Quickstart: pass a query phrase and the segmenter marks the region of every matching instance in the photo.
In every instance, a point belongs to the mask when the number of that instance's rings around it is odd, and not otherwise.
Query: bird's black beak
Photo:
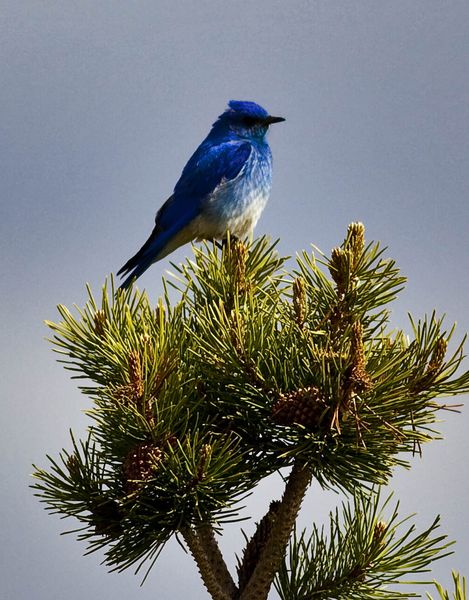
[[[285,121],[285,118],[281,117],[271,116],[265,117],[264,124],[268,126],[274,123],[277,123]]]

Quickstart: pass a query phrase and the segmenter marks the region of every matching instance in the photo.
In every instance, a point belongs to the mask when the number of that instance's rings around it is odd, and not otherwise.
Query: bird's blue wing
[[[227,141],[216,145],[205,140],[198,148],[185,167],[171,197],[165,202],[156,215],[154,228],[150,236],[140,250],[119,270],[117,274],[130,274],[120,287],[127,287],[135,277],[139,276],[154,262],[159,259],[159,255],[164,256],[164,250],[174,237],[184,229],[200,212],[203,201],[224,181],[231,180],[237,177],[247,162],[252,151],[252,146],[249,142]]]
[[[173,196],[161,207],[156,216],[155,223],[161,230],[165,230],[173,226],[176,221],[185,220],[186,224],[197,215],[203,201],[225,180],[231,180],[237,177],[248,160],[252,150],[252,146],[249,142],[229,141],[215,145],[207,141],[202,143],[187,163],[175,187]]]

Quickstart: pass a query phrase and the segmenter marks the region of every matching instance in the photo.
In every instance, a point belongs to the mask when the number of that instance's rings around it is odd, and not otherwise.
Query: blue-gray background
[[[193,564],[176,544],[170,544],[142,590],[132,573],[108,575],[96,556],[81,558],[83,546],[57,533],[73,524],[46,516],[28,489],[32,461],[45,466],[44,455],[69,444],[68,427],[83,433],[85,400],[51,354],[42,320],[56,318],[55,304],[83,303],[86,280],[98,291],[106,274],[117,269],[139,247],[151,229],[155,211],[170,192],[187,158],[230,98],[255,100],[288,120],[270,132],[274,158],[274,192],[256,231],[280,238],[280,252],[291,255],[312,243],[327,251],[341,241],[349,221],[363,220],[369,238],[383,241],[410,281],[396,305],[392,322],[409,330],[406,311],[418,316],[436,309],[459,323],[459,334],[469,330],[468,224],[469,162],[469,3],[462,1],[209,1],[61,1],[3,0],[0,4],[0,152],[2,291],[2,380],[0,596],[6,600],[108,598],[206,598]],[[461,415],[443,414],[445,440],[426,447],[410,472],[397,471],[393,484],[402,500],[403,513],[418,511],[418,523],[426,526],[437,512],[443,514],[443,530],[458,541],[455,556],[436,564],[434,575],[448,583],[451,567],[468,572],[468,412]],[[313,487],[304,505],[301,523],[322,518],[338,499]],[[270,497],[280,493],[279,479],[272,479],[249,502],[251,512],[259,519]],[[147,272],[141,281],[155,300],[161,291],[161,276],[170,265],[167,259]],[[223,546],[231,556],[242,544],[236,525],[224,537]],[[192,252],[186,246],[171,257],[178,262]]]

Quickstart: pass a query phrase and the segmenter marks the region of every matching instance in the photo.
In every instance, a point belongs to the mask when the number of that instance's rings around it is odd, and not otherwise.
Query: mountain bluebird
[[[228,103],[229,108],[217,119],[208,135],[188,161],[175,187],[172,195],[157,212],[153,231],[143,246],[119,271],[119,275],[128,275],[120,287],[126,288],[155,262],[161,259],[182,245],[192,240],[215,239],[225,239],[228,230],[233,237],[244,238],[250,235],[267,202],[271,186],[272,166],[271,151],[265,138],[269,125],[285,120],[280,117],[270,116],[265,109],[253,102],[232,100]]]

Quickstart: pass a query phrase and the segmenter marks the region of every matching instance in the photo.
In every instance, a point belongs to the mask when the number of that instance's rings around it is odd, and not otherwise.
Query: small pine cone
[[[76,479],[81,477],[81,463],[79,458],[77,454],[73,452],[68,458],[66,462],[67,468],[72,479]]]
[[[145,481],[150,478],[157,468],[162,459],[162,450],[156,445],[149,443],[142,443],[131,450],[125,459],[123,465],[123,470],[126,490],[130,493],[137,492]]]
[[[365,232],[365,228],[363,224],[359,222],[354,222],[349,225],[347,235],[347,246],[351,251],[351,267],[354,272],[357,267],[364,250],[365,242],[364,236]]]
[[[436,343],[432,353],[430,361],[427,368],[427,374],[436,375],[440,370],[443,364],[447,349],[447,341],[441,336]]]
[[[295,321],[301,329],[304,325],[306,313],[306,293],[305,288],[304,281],[300,276],[294,280],[293,285],[293,306],[295,317]]]
[[[349,286],[350,274],[350,253],[342,248],[337,247],[332,250],[329,265],[329,271],[336,285],[338,297],[341,297],[345,294]]]
[[[384,544],[384,538],[387,530],[387,526],[386,522],[380,520],[376,524],[374,529],[373,536],[374,541],[378,543],[380,546]]]
[[[94,325],[94,330],[96,334],[100,337],[104,337],[105,333],[105,328],[107,319],[104,311],[100,309],[96,311],[97,312],[93,315]]]
[[[133,385],[127,384],[125,385],[121,385],[117,386],[112,389],[112,396],[117,402],[121,402],[124,404],[129,404],[135,401],[134,394],[134,390]]]
[[[447,340],[440,336],[435,345],[430,360],[423,375],[417,376],[410,384],[410,388],[413,393],[418,393],[426,390],[432,385],[442,369],[447,349]]]
[[[197,473],[196,477],[198,482],[203,481],[205,474],[205,468],[210,461],[212,453],[212,446],[209,444],[205,444],[201,449],[199,461],[197,469]]]
[[[144,384],[142,368],[140,356],[138,352],[134,350],[130,350],[128,357],[128,366],[130,383],[133,388],[134,392],[134,398],[137,399],[143,395],[144,391]]]
[[[241,240],[235,240],[232,244],[231,248],[234,271],[234,282],[237,287],[238,293],[243,293],[246,289],[246,267],[247,247]]]
[[[295,423],[303,426],[309,429],[315,429],[320,426],[324,416],[329,408],[319,388],[312,386],[281,395],[272,408],[272,416],[274,421],[281,425],[291,425]]]
[[[366,363],[365,350],[363,342],[363,328],[361,323],[357,321],[352,325],[351,354],[351,359],[352,363],[350,369],[349,375],[347,379],[347,386],[351,391],[362,392],[370,390],[373,386],[372,380],[366,370]]]

